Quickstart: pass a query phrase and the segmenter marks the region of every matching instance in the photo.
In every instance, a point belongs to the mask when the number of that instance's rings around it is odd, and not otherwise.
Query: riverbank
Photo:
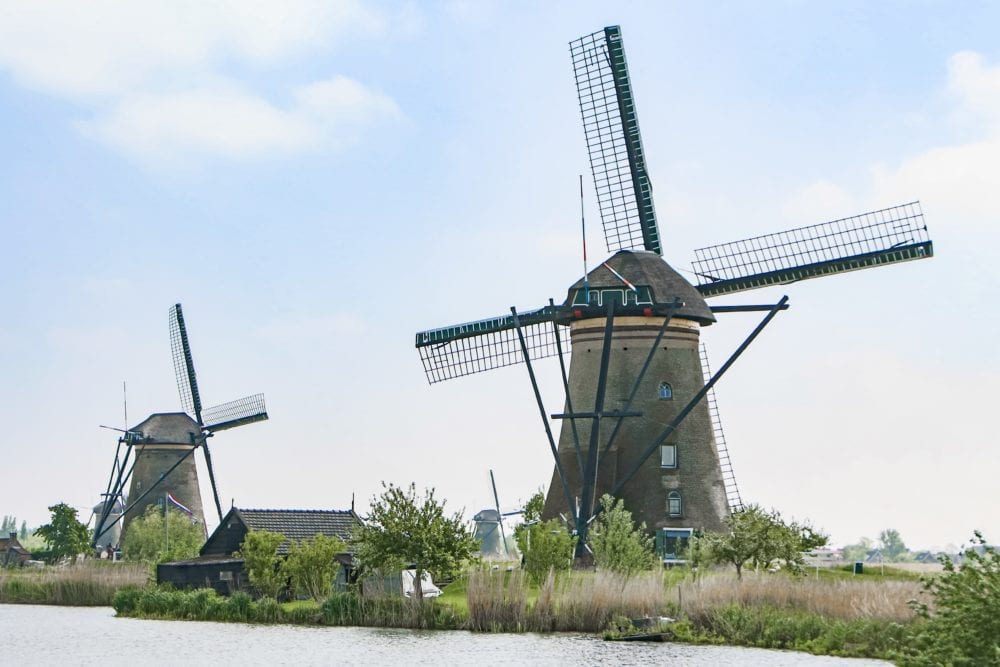
[[[671,641],[707,645],[727,645],[796,650],[818,655],[894,659],[920,625],[906,601],[920,596],[919,582],[912,580],[861,581],[839,578],[795,578],[782,575],[748,575],[741,581],[722,574],[677,582],[677,576],[651,573],[627,580],[607,573],[574,573],[531,588],[521,573],[480,570],[448,586],[443,597],[420,604],[405,598],[368,598],[352,593],[336,593],[320,603],[309,601],[279,603],[272,599],[254,600],[242,592],[224,599],[210,590],[184,591],[126,589],[114,596],[115,612],[122,617],[322,626],[352,626],[475,631],[485,633],[516,632],[583,632],[614,637],[638,631],[630,625],[632,619],[667,616],[677,620],[658,629]]]

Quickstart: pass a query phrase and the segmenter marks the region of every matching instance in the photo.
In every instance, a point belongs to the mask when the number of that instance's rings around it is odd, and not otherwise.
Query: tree
[[[479,544],[470,534],[460,513],[448,516],[444,511],[444,502],[436,501],[433,488],[425,492],[422,499],[418,497],[413,483],[406,489],[390,484],[380,496],[373,498],[367,521],[356,529],[353,539],[356,546],[356,557],[362,565],[383,570],[411,567],[415,569],[414,597],[422,601],[421,583],[424,571],[439,578],[457,574],[464,563],[472,559],[479,549]]]
[[[19,539],[22,540],[27,539],[29,534],[27,526],[26,521],[23,520],[21,526],[19,534]]]
[[[882,531],[879,536],[879,547],[885,560],[896,562],[906,559],[908,552],[907,548],[900,535],[898,530],[889,528]]]
[[[306,594],[318,602],[331,594],[339,563],[335,560],[338,555],[347,551],[347,545],[339,538],[318,534],[309,540],[291,545],[289,555],[282,567],[283,572],[291,581],[292,587],[296,594]]]
[[[276,598],[287,582],[287,576],[282,572],[281,559],[277,552],[280,545],[288,540],[281,534],[268,531],[252,530],[247,533],[239,550],[235,555],[244,560],[244,566],[251,583],[262,596]]]
[[[47,508],[51,514],[50,523],[44,525],[37,529],[36,534],[44,538],[48,545],[50,553],[50,559],[55,562],[65,557],[73,558],[79,554],[87,551],[89,547],[90,533],[86,526],[77,519],[77,510],[64,503],[60,503]]]
[[[144,514],[131,521],[123,537],[122,548],[125,558],[153,563],[168,562],[196,557],[205,540],[203,528],[198,524],[193,522],[190,516],[185,513],[168,508],[165,512],[160,506],[152,505],[147,507]]]
[[[1000,555],[1000,551],[988,545],[980,532],[976,531],[972,547],[963,553],[961,563],[958,568],[947,554],[940,559],[944,569],[943,573],[924,579],[924,589],[933,596],[933,604],[914,604],[917,612],[927,622],[916,626],[916,633],[899,660],[900,665],[953,665],[957,666],[1000,665]]]
[[[597,567],[619,573],[629,577],[640,571],[653,568],[658,562],[654,548],[654,538],[648,535],[644,523],[637,528],[629,511],[625,509],[622,501],[606,494],[600,500],[603,510],[590,530],[590,542]]]
[[[544,494],[539,490],[529,498],[523,509],[523,518],[525,523],[528,523],[540,521],[543,513],[545,500]]]
[[[754,569],[768,569],[778,560],[793,571],[799,571],[804,563],[802,552],[825,545],[827,537],[807,524],[801,525],[794,522],[785,522],[776,510],[767,511],[758,505],[752,505],[731,514],[726,520],[728,533],[706,533],[702,539],[708,562],[732,564],[736,568],[738,580],[742,578],[742,569],[749,562]]]
[[[845,545],[842,550],[843,558],[845,562],[856,562],[866,560],[868,554],[872,548],[872,540],[866,537],[861,537],[856,544]]]
[[[550,570],[561,571],[568,571],[572,564],[575,540],[563,524],[558,519],[540,523],[524,524],[514,534],[523,557],[523,567],[529,578],[534,584],[541,584]]]

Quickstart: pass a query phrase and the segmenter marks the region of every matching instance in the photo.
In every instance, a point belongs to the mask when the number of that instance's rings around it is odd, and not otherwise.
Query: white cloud
[[[282,105],[255,91],[250,81],[256,69],[286,61],[311,51],[327,50],[347,36],[381,34],[387,28],[384,15],[353,0],[287,0],[281,3],[229,0],[216,2],[134,3],[105,0],[85,4],[54,0],[28,3],[0,2],[0,69],[6,69],[21,85],[76,102],[92,115],[76,124],[83,133],[146,163],[173,164],[186,159],[211,156],[232,159],[247,159],[320,150],[335,150],[353,142],[368,125],[398,119],[401,115],[393,99],[343,75],[290,87],[291,101]],[[245,73],[239,82],[230,73],[236,66]]]
[[[872,208],[919,198],[924,204],[925,211],[932,212],[935,220],[952,220],[956,225],[960,221],[970,228],[987,224],[992,228],[1000,212],[996,193],[1000,191],[1000,113],[1000,64],[988,64],[980,54],[960,51],[949,59],[946,91],[955,101],[950,115],[969,139],[959,143],[942,143],[892,165],[876,164],[871,167],[871,190],[862,206]],[[785,206],[785,213],[814,206],[822,208],[841,206],[840,211],[850,211],[860,207],[851,205],[851,197],[837,185],[823,181],[810,185],[789,199]]]
[[[365,127],[380,122],[399,118],[401,114],[392,99],[345,77],[336,77],[330,80],[313,83],[295,90],[292,104],[282,108],[234,86],[171,93],[130,95],[122,98],[114,108],[93,120],[80,123],[81,129],[88,135],[143,161],[172,163],[193,155],[216,156],[235,159],[292,154],[329,148],[338,149],[353,142]]]
[[[151,3],[104,0],[82,3],[71,0],[38,0],[27,3],[14,0],[0,3],[0,66],[9,70],[18,81],[27,86],[60,96],[84,96],[120,94],[167,80],[195,77],[229,59],[260,64],[277,62],[311,49],[326,48],[346,34],[376,34],[385,29],[385,17],[353,0],[288,0],[269,2],[247,0],[187,1]]]

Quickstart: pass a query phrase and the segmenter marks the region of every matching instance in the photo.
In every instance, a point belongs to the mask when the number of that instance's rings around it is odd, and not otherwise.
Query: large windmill
[[[719,529],[728,512],[740,504],[717,423],[713,424],[712,387],[774,316],[787,307],[787,296],[776,303],[757,306],[707,305],[705,298],[931,256],[933,252],[918,201],[816,225],[696,250],[693,268],[699,284],[693,285],[665,262],[619,27],[613,26],[569,43],[580,107],[603,230],[612,256],[571,285],[563,303],[492,318],[418,333],[415,341],[430,383],[525,362],[555,462],[543,517],[568,516],[578,533],[577,557],[585,558],[587,528],[599,510],[595,502],[604,492],[622,498],[637,520],[655,530],[663,553],[671,550],[666,543],[697,528]],[[716,322],[716,314],[751,311],[767,314],[714,376],[707,372],[699,346],[699,328]],[[557,447],[537,386],[532,361],[558,356],[566,396],[564,412],[550,417],[563,422]],[[572,347],[568,375],[564,358]]]
[[[268,419],[263,394],[257,394],[203,409],[182,309],[178,303],[169,310],[169,327],[172,355],[183,412],[157,413],[123,432],[118,442],[113,466],[96,524],[94,546],[118,546],[107,541],[118,521],[123,521],[123,532],[132,519],[142,514],[149,505],[168,503],[190,514],[204,526],[204,516],[194,452],[199,449],[203,451],[218,515],[221,522],[222,513],[208,441],[217,432]],[[126,497],[123,492],[128,484],[130,489]]]

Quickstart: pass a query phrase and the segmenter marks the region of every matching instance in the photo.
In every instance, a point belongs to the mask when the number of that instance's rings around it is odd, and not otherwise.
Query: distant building
[[[241,509],[233,507],[201,548],[199,558],[157,565],[157,583],[169,583],[178,588],[213,588],[222,595],[228,595],[236,590],[250,590],[243,559],[235,555],[250,530],[263,530],[282,534],[289,539],[278,547],[277,554],[287,557],[291,542],[301,542],[320,534],[341,539],[348,543],[355,526],[360,525],[360,520],[353,510],[293,510]],[[336,584],[339,589],[353,581],[352,554],[348,550],[336,558],[340,564]]]
[[[0,566],[21,566],[27,561],[31,559],[31,554],[19,542],[16,531],[11,531],[8,538],[0,538]]]

